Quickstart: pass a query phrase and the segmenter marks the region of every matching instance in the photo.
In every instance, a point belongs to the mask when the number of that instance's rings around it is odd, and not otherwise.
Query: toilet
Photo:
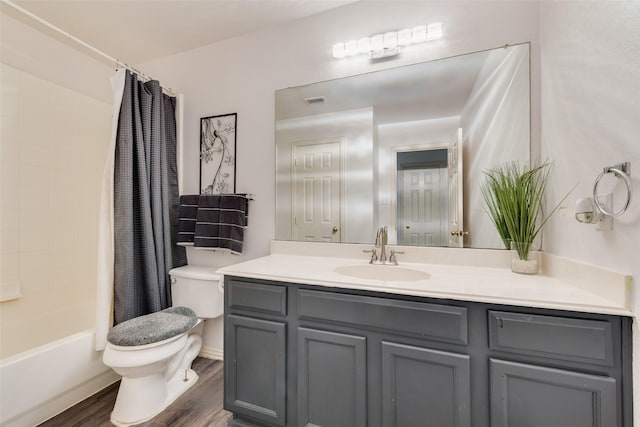
[[[203,320],[217,317],[223,314],[223,296],[221,278],[213,268],[188,265],[170,270],[173,306],[161,311],[125,321],[110,330],[102,361],[122,377],[115,405],[111,415],[111,422],[117,426],[129,426],[149,420],[161,412],[197,381],[198,376],[191,368],[191,364],[200,351],[202,343]]]

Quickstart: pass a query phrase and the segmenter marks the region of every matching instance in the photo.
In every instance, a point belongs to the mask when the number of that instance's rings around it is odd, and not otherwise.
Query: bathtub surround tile
[[[2,260],[1,264],[0,279],[4,285],[5,282],[15,282],[20,280],[20,260],[19,253],[2,253]]]
[[[0,230],[0,245],[1,243],[0,253],[6,254],[11,253],[18,253],[20,249],[20,233],[16,230],[8,230],[6,231]]]
[[[48,249],[50,240],[51,230],[45,222],[32,222],[33,226],[29,227],[28,225],[21,227],[20,233],[20,250],[23,252],[30,252]]]
[[[49,254],[47,250],[40,250],[38,251],[21,252],[19,264],[20,268],[20,279],[22,283],[23,290],[23,294],[33,294],[47,290],[49,285],[48,277],[50,269]]]
[[[20,300],[18,299],[8,301],[4,302],[0,305],[0,324],[2,328],[5,328],[17,319],[19,314],[20,306]],[[0,331],[0,336],[2,338],[2,331]],[[0,338],[0,344],[3,339]]]
[[[14,144],[2,142],[3,150],[1,159],[2,161],[2,169],[0,172],[0,178],[3,186],[7,185],[12,186],[18,186],[19,184],[20,173],[19,152]],[[6,119],[2,118],[3,122]]]
[[[19,117],[20,103],[20,93],[19,89],[20,81],[20,72],[12,67],[3,67],[0,71],[2,82],[2,86],[0,90],[0,114],[4,117],[14,118]]]
[[[3,203],[0,207],[0,230],[5,231],[14,231],[19,230],[19,224],[20,220],[19,209],[9,205],[5,206]]]
[[[21,302],[20,311],[21,316],[24,318],[34,319],[40,317],[46,317],[46,313],[49,313],[54,305],[53,305],[50,297],[50,293],[46,290],[42,290],[37,292],[23,292],[24,298]],[[40,328],[46,328],[46,325],[42,324]]]
[[[16,302],[2,302],[2,344],[0,348],[0,359],[93,327],[95,312],[97,225],[102,174],[111,132],[111,109],[110,105],[3,64],[1,69],[2,111],[2,140],[0,190],[0,207],[2,251],[2,284],[21,284],[22,298]]]
[[[18,208],[20,201],[19,181],[20,177],[19,170],[19,165],[16,163],[2,161],[2,167],[0,189],[2,192],[0,195],[0,201],[2,205],[3,212],[7,208]]]

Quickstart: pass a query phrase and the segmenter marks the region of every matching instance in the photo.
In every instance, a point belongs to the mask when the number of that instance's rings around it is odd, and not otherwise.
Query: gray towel
[[[195,228],[196,223],[199,199],[200,195],[182,195],[180,198],[177,244],[183,246],[194,246]]]
[[[201,248],[214,248],[227,249],[236,254],[243,253],[244,229],[247,225],[248,211],[248,200],[245,194],[224,194],[220,195],[200,195],[195,232],[194,246]]]

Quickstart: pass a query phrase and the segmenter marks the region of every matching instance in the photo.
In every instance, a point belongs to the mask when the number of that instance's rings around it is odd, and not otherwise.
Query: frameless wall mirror
[[[487,248],[501,248],[502,244],[483,207],[480,189],[484,170],[511,160],[528,162],[530,155],[530,47],[527,43],[275,91],[276,165],[276,239],[285,240],[354,243],[371,243],[379,226],[388,225],[390,244]]]

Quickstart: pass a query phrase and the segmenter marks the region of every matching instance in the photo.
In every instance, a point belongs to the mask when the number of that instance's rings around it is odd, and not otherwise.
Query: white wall
[[[555,215],[544,233],[544,244],[547,251],[633,275],[636,287],[640,273],[640,119],[640,1],[623,2],[590,2],[587,8],[582,2],[541,2],[542,123],[542,154],[555,162],[550,188],[549,201],[559,201],[574,184],[578,185],[565,204],[568,208],[566,218],[562,215]],[[573,220],[573,208],[576,198],[591,195],[594,180],[603,168],[624,161],[631,161],[631,177],[636,195],[626,213],[614,220],[613,231],[599,232],[594,226],[580,224]],[[635,322],[634,329],[634,398],[636,409],[640,404],[640,334]],[[614,189],[614,205],[617,210],[625,196],[620,180]],[[635,290],[635,307],[640,307],[640,294]],[[636,410],[635,425],[640,425],[640,416]]]
[[[78,45],[68,46],[66,38],[43,27],[36,25],[37,30],[30,26],[36,23],[32,20],[25,17],[9,8],[2,5],[0,16],[0,53],[3,63],[8,64],[20,70],[74,91],[111,105],[112,97],[110,82],[110,77],[114,72],[116,64],[105,64],[101,58]],[[29,25],[22,23],[27,21]]]
[[[189,263],[222,266],[268,254],[270,241],[275,235],[275,185],[274,92],[279,89],[481,50],[528,41],[532,42],[532,110],[533,142],[538,142],[539,111],[538,2],[436,2],[394,1],[387,0],[358,2],[279,27],[239,37],[140,65],[146,72],[185,95],[185,193],[198,192],[199,118],[231,112],[238,112],[237,151],[237,191],[256,194],[251,207],[250,225],[245,236],[245,253],[240,256],[188,250]],[[331,48],[336,41],[353,39],[391,29],[396,29],[438,21],[444,22],[444,38],[433,42],[412,47],[393,60],[372,63],[365,57],[337,60],[332,57]],[[222,348],[222,320],[207,321],[204,335],[205,345]]]

